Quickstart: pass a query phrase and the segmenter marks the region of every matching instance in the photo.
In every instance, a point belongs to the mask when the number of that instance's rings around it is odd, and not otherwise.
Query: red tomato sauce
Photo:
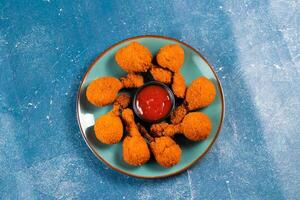
[[[136,101],[136,107],[138,111],[140,116],[144,119],[148,121],[154,121],[159,120],[163,118],[167,115],[168,115],[172,108],[172,103],[171,99],[167,90],[161,86],[157,85],[150,85],[145,87],[137,94]]]

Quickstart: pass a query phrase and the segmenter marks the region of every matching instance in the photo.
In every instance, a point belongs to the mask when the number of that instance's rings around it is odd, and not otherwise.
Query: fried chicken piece
[[[192,81],[191,85],[187,89],[185,101],[187,102],[187,106],[189,110],[196,110],[207,106],[213,102],[215,98],[216,94],[216,90],[214,85],[212,81],[211,81],[205,77],[200,77]]]
[[[172,45],[167,45],[161,48],[158,53],[156,57],[157,63],[164,68],[166,68],[174,72],[178,72],[182,66],[184,62],[184,51],[182,47],[179,46],[181,45],[175,44],[170,44]]]
[[[143,76],[138,74],[130,73],[131,74],[127,74],[127,76],[119,78],[122,83],[124,88],[137,88],[143,85],[144,84],[144,80]]]
[[[177,143],[170,137],[166,136],[161,136],[163,137],[156,137],[153,142],[150,143],[150,147],[152,151],[157,162],[162,166],[168,168],[173,166],[180,162],[181,158],[181,149]]]
[[[126,93],[122,93],[124,94],[120,94],[116,99],[114,103],[115,108],[116,107],[118,106],[122,108],[122,109],[126,109],[129,106],[131,99],[130,95]]]
[[[185,104],[183,104],[179,106],[171,113],[170,120],[170,122],[173,124],[179,124],[184,118],[188,112],[187,108],[186,108]]]
[[[125,108],[129,105],[130,101],[130,96],[127,94],[120,94],[116,99],[113,106],[112,110],[106,114],[99,117],[96,121],[94,127],[95,134],[97,139],[101,142],[105,144],[113,144],[118,143],[121,139],[123,135],[123,125],[121,120],[119,116],[120,114],[120,110]]]
[[[171,84],[172,74],[169,70],[158,67],[152,67],[150,71],[151,74],[154,80],[167,84]]]
[[[208,79],[204,77],[199,77],[201,78],[196,79],[192,82],[190,86],[187,90],[184,104],[181,105],[176,108],[171,115],[171,116],[170,120],[172,124],[177,124],[181,122],[184,117],[188,112],[189,111],[196,110],[209,105],[211,103],[212,103],[216,95],[216,91],[213,83]]]
[[[120,89],[123,87],[121,82],[116,78],[112,77],[102,77],[95,80],[93,80],[88,86],[86,92],[86,96],[88,101],[92,104],[96,106],[105,106],[114,102]]]
[[[97,139],[101,142],[105,144],[114,144],[118,143],[121,139],[123,135],[123,125],[121,120],[120,117],[117,116],[112,114],[113,113],[109,113],[99,117],[96,121],[94,127],[95,134]]]
[[[207,138],[211,132],[212,130],[212,124],[210,119],[206,114],[199,112],[192,112],[188,114],[187,114],[183,120],[181,124],[181,129],[185,137],[192,141],[199,141]]]
[[[118,50],[116,54],[115,55],[115,59],[117,63],[121,68],[129,73],[138,72],[145,72],[151,67],[152,55],[148,48],[137,42],[131,42],[131,43],[124,47]]]
[[[126,125],[126,129],[129,134],[124,140],[122,145],[123,151],[123,158],[124,160],[127,164],[135,166],[139,166],[145,164],[150,158],[150,152],[147,144],[143,137],[142,137],[134,120],[134,115],[132,110],[128,108],[122,111],[122,118]]]
[[[179,98],[184,98],[185,96],[186,87],[185,80],[182,74],[178,72],[179,73],[175,73],[173,77],[172,89],[174,94]]]
[[[181,152],[182,152],[180,147],[171,137],[165,136],[153,138],[154,137],[150,136],[148,132],[142,125],[138,124],[139,131],[140,131],[143,136],[145,136],[150,143],[150,148],[158,164],[166,168],[172,167],[173,166],[180,162],[181,158]]]
[[[129,105],[131,101],[131,97],[126,93],[123,93],[118,96],[114,102],[114,103],[113,107],[112,112],[114,112],[114,114],[119,116],[122,110],[127,108]]]
[[[157,136],[168,136],[172,137],[176,134],[182,134],[188,139],[192,141],[199,141],[207,138],[211,132],[212,128],[212,124],[210,119],[206,114],[199,112],[191,112],[186,115],[183,120],[181,124],[173,125],[165,123],[155,124],[151,126],[151,132]]]
[[[179,124],[175,125],[169,124],[165,122],[161,122],[161,123],[151,125],[150,131],[156,135],[157,136],[168,136],[173,137],[175,134],[180,133],[181,129],[181,125]]]

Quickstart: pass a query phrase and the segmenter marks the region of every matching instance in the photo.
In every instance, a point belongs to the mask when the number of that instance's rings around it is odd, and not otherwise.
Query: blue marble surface
[[[273,0],[187,1],[110,1],[57,1],[51,0],[21,1],[0,1],[0,165],[0,197],[4,199],[250,199],[299,199],[300,177],[300,91],[299,87],[300,59],[300,1]],[[111,170],[99,161],[90,151],[81,136],[76,120],[76,94],[81,78],[89,65],[99,53],[116,42],[125,38],[144,34],[157,34],[177,38],[191,45],[200,51],[216,69],[223,85],[226,102],[226,114],[223,129],[214,146],[204,159],[182,174],[169,178],[157,180],[144,180],[128,177]]]

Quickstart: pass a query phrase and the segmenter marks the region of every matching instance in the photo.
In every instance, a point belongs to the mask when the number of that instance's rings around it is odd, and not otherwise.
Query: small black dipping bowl
[[[157,123],[162,121],[169,117],[173,110],[174,110],[175,106],[175,99],[174,95],[172,91],[167,85],[157,81],[151,81],[144,84],[144,85],[137,89],[136,93],[134,94],[133,101],[133,109],[135,114],[143,121],[147,123]],[[163,117],[161,119],[155,120],[151,120],[145,119],[141,116],[139,112],[136,104],[137,98],[138,93],[144,88],[150,85],[156,85],[160,86],[166,90],[170,98],[171,102],[172,105],[170,110],[168,114],[167,114]]]

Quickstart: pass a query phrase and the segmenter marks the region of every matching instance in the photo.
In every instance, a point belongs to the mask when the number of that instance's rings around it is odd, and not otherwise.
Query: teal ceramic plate
[[[95,62],[90,65],[81,83],[78,94],[77,103],[77,118],[82,135],[89,147],[95,155],[98,158],[113,169],[124,174],[136,177],[145,178],[156,178],[165,177],[177,174],[187,169],[206,154],[216,139],[220,131],[224,114],[224,99],[222,90],[219,79],[211,66],[195,49],[188,45],[175,39],[161,36],[139,36],[124,40],[112,46],[99,55]],[[192,142],[187,140],[181,136],[177,136],[175,139],[182,149],[182,159],[178,164],[170,168],[164,168],[160,166],[152,159],[144,165],[139,167],[133,167],[126,164],[122,159],[122,143],[111,145],[105,145],[98,142],[94,135],[93,126],[96,118],[110,110],[111,106],[99,108],[93,106],[87,102],[85,95],[86,88],[90,82],[98,77],[107,76],[121,77],[126,74],[116,63],[114,57],[117,50],[133,41],[137,41],[149,48],[154,56],[162,46],[175,43],[179,44],[184,48],[185,54],[185,60],[181,71],[185,78],[188,85],[199,76],[205,76],[214,82],[217,89],[217,95],[215,101],[208,107],[200,110],[205,113],[212,119],[213,129],[208,139],[200,142]]]

